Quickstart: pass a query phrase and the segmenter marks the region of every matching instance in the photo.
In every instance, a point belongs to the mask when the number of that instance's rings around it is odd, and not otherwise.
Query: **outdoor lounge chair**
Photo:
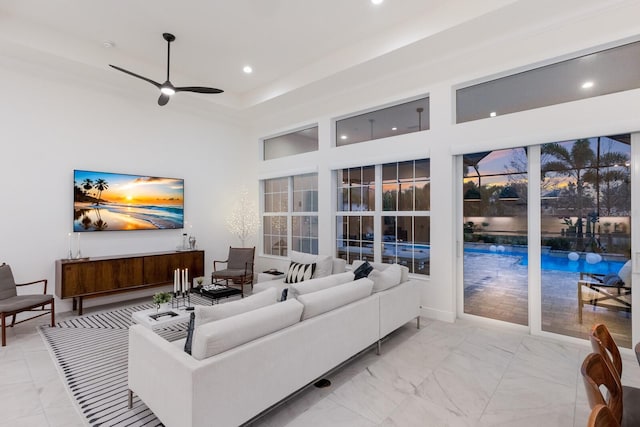
[[[10,266],[4,263],[0,267],[0,315],[2,338],[2,347],[6,346],[6,330],[8,317],[12,317],[10,327],[28,320],[51,313],[51,327],[55,327],[54,300],[53,295],[47,294],[47,279],[43,279],[31,282],[20,284],[16,284]],[[42,294],[17,295],[17,287],[31,285],[43,282],[44,286]],[[28,311],[41,313],[23,320],[16,322],[16,316],[20,313]],[[44,308],[50,303],[50,309]]]
[[[602,307],[611,310],[631,312],[631,280],[632,270],[631,259],[623,265],[617,274],[607,274],[609,275],[586,273],[580,273],[580,279],[577,284],[578,298],[578,311],[579,323],[582,323],[583,311],[583,306],[586,304],[594,307]]]

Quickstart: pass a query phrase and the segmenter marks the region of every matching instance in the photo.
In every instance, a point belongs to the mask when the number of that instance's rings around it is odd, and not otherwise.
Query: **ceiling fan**
[[[167,77],[165,82],[161,84],[155,81],[114,65],[109,64],[110,67],[130,75],[148,82],[160,89],[161,94],[158,100],[158,104],[162,106],[166,105],[173,94],[177,92],[191,92],[213,94],[222,93],[223,90],[215,88],[196,86],[180,87],[176,87],[169,81],[170,57],[170,45],[175,39],[175,35],[168,33],[163,33],[163,37],[167,42]]]

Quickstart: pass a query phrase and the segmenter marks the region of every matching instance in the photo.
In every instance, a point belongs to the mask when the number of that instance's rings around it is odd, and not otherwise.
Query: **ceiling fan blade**
[[[186,92],[184,91],[200,93],[214,94],[223,93],[224,91],[220,89],[207,87],[201,87],[195,86],[197,87],[176,87],[175,90],[177,92]]]
[[[170,95],[163,94],[162,93],[158,99],[158,104],[161,106],[163,106],[167,104],[170,98]]]
[[[109,64],[109,66],[115,69],[130,75],[148,82],[155,86],[155,87],[160,88],[161,86],[160,84],[148,78],[139,75],[127,70],[117,66]],[[163,105],[165,104],[160,104]]]

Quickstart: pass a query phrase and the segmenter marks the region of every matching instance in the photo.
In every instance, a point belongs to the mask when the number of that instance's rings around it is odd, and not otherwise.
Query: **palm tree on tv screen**
[[[96,205],[99,205],[102,192],[110,187],[107,181],[99,177],[93,185],[94,188],[98,191]]]

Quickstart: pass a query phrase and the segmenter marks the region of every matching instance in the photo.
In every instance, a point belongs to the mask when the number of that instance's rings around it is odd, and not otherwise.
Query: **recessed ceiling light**
[[[585,81],[582,85],[581,87],[584,89],[592,88],[594,86],[594,82],[592,81]]]
[[[490,117],[496,117],[497,115],[497,114],[495,111],[490,113]]]
[[[251,72],[253,71],[252,67],[247,65],[243,67],[243,72],[247,74],[253,73]]]
[[[396,131],[397,129],[397,127],[393,127],[392,130],[392,131]]]
[[[371,0],[371,3],[375,5],[377,5],[381,4],[384,0]]]
[[[345,140],[347,139],[347,136],[346,135],[342,135],[341,134],[340,139]]]

